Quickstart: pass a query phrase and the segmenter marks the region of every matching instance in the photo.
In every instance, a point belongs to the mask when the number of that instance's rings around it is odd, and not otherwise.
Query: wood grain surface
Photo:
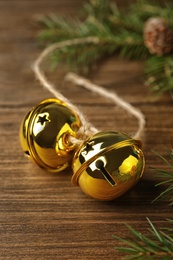
[[[89,77],[92,81],[103,86],[109,91],[115,91],[127,101],[140,109],[145,115],[147,124],[143,138],[143,148],[146,159],[146,167],[144,176],[137,186],[120,198],[111,202],[101,202],[90,198],[83,194],[79,188],[71,186],[71,170],[56,174],[47,173],[34,165],[23,156],[18,137],[20,124],[26,113],[41,100],[51,96],[35,79],[31,66],[41,50],[36,41],[37,27],[34,21],[42,15],[54,12],[75,16],[84,1],[78,0],[48,0],[0,0],[0,7],[0,260],[31,260],[35,259],[42,260],[67,259],[71,260],[114,259],[121,259],[121,255],[113,248],[122,244],[114,240],[113,234],[126,238],[130,235],[124,223],[129,224],[142,232],[147,233],[148,224],[145,217],[149,217],[158,228],[164,226],[167,218],[172,218],[172,209],[164,202],[151,203],[161,190],[153,186],[158,183],[149,166],[166,168],[151,150],[154,150],[166,156],[166,149],[172,148],[173,136],[173,101],[168,93],[154,101],[146,86],[144,86],[142,76],[143,64],[132,61],[124,61],[114,57],[105,61]],[[133,135],[137,128],[137,120],[129,115],[121,109],[114,106],[110,101],[96,95],[76,86],[63,82],[65,71],[59,68],[55,71],[48,71],[47,75],[60,91],[75,104],[79,106],[88,119],[98,128],[102,130],[119,130]],[[117,1],[117,3],[126,4],[131,1]]]

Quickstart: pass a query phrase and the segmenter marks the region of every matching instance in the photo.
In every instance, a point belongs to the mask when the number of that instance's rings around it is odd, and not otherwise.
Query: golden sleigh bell
[[[124,133],[118,132],[101,132],[94,135],[82,143],[80,147],[70,142],[70,136],[77,138],[77,132],[81,126],[80,120],[77,114],[72,111],[64,102],[54,98],[55,99],[47,99],[41,102],[29,112],[21,124],[20,133],[20,139],[23,150],[26,156],[37,163],[40,167],[50,171],[60,171],[71,165],[73,170],[72,183],[80,186],[84,193],[94,198],[101,200],[113,200],[122,195],[139,181],[143,173],[145,164],[144,155],[141,149],[141,141],[133,139]]]

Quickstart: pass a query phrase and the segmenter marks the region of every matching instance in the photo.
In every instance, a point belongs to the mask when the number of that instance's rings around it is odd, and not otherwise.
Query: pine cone
[[[173,31],[170,29],[166,20],[162,18],[158,17],[154,17],[147,20],[144,26],[144,40],[145,46],[150,50],[148,51],[152,54],[156,54],[160,56],[169,53],[173,50]]]

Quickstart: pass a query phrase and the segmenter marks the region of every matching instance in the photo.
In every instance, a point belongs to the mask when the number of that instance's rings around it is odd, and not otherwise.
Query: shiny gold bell
[[[117,132],[101,132],[96,134],[85,142],[76,153],[73,160],[73,169],[72,184],[80,186],[84,193],[94,198],[102,200],[111,200],[115,199],[124,193],[137,183],[142,176],[144,169],[145,162],[143,153],[141,149],[141,142],[137,140],[131,138],[127,135],[123,133]]]
[[[65,103],[57,99],[53,98],[44,100],[31,110],[22,122],[20,130],[20,141],[24,152],[29,158],[37,163],[41,167],[49,171],[60,171],[66,168],[69,164],[74,154],[75,144],[70,143],[69,136],[76,137],[76,133],[80,127],[81,123],[79,117],[72,110],[67,107]]]

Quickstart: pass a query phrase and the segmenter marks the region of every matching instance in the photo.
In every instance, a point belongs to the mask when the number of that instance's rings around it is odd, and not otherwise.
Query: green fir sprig
[[[173,56],[171,53],[170,55],[160,56],[162,57],[155,56],[151,56],[151,57],[147,59],[146,64],[144,71],[145,74],[147,78],[146,84],[150,86],[152,90],[159,94],[161,94],[166,91],[172,91],[173,89]]]
[[[122,259],[129,259],[127,260],[136,259],[142,260],[145,259],[164,259],[169,260],[173,259],[173,219],[167,220],[168,227],[165,227],[158,230],[151,221],[147,218],[151,228],[150,228],[147,236],[139,232],[132,227],[128,225],[126,225],[130,232],[132,237],[124,238],[116,236],[112,236],[118,241],[122,242],[122,246],[118,247],[115,247],[115,249],[125,254],[125,257]],[[158,158],[162,160],[166,167],[166,170],[164,169],[152,167],[150,168],[156,173],[156,177],[164,180],[155,185],[158,186],[162,186],[166,187],[154,201],[161,199],[165,200],[169,199],[171,207],[173,204],[173,150],[167,152],[168,158],[164,157],[157,152],[153,151]]]
[[[167,170],[153,167],[150,168],[156,172],[156,177],[162,179],[162,181],[157,184],[156,183],[156,187],[158,186],[162,186],[166,187],[153,202],[160,199],[164,200],[168,200],[169,201],[171,206],[173,206],[173,151],[169,151],[167,152],[170,160],[167,159],[158,153],[154,151],[154,152],[163,162],[168,168]]]
[[[86,73],[94,67],[101,59],[115,54],[127,59],[141,60],[145,62],[144,73],[147,85],[158,94],[173,90],[173,54],[168,54],[160,57],[156,55],[151,55],[145,45],[143,38],[143,33],[144,23],[151,17],[161,17],[166,19],[172,29],[173,27],[173,22],[172,13],[173,5],[170,0],[163,4],[155,3],[151,3],[151,1],[140,0],[130,5],[129,8],[122,9],[118,8],[116,4],[109,0],[91,0],[85,3],[77,18],[65,17],[58,15],[52,14],[45,17],[40,21],[42,28],[38,36],[40,43],[48,45],[57,42],[80,38],[95,37],[99,39],[97,44],[86,41],[81,44],[77,44],[62,48],[55,51],[51,54],[51,60],[54,65],[61,63],[69,65],[72,70],[79,70]]]
[[[114,235],[113,237],[117,240],[123,243],[123,245],[119,247],[115,247],[115,249],[125,254],[125,255],[123,259],[133,260],[131,259],[142,260],[147,259],[151,260],[156,259],[162,259],[169,260],[173,259],[173,238],[171,234],[172,229],[169,227],[167,229],[157,229],[151,221],[147,218],[148,221],[150,225],[150,228],[148,229],[148,233],[149,234],[145,235],[128,225],[126,225],[128,229],[129,229],[131,234],[131,238],[125,239],[122,238]],[[172,220],[167,220],[169,226],[172,226],[173,222]]]

